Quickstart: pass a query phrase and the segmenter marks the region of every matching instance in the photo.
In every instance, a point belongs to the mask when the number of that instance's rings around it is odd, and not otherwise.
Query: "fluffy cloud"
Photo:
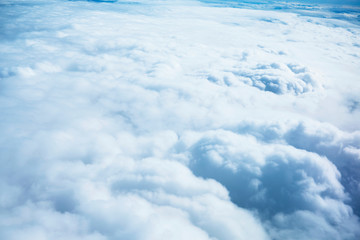
[[[338,238],[348,232],[350,228],[352,233],[357,232],[357,221],[350,206],[343,203],[349,200],[340,181],[340,174],[335,165],[326,158],[319,155],[279,143],[265,143],[259,142],[252,136],[245,136],[222,130],[200,134],[190,148],[190,155],[192,159],[190,166],[194,173],[202,177],[215,179],[224,185],[230,192],[231,199],[239,206],[252,209],[257,209],[265,219],[274,218],[276,225],[278,219],[291,218],[294,223],[298,222],[300,229],[304,222],[312,221],[316,222],[315,218],[319,218],[328,226],[323,229],[324,234],[322,237],[330,236],[335,232],[339,234]],[[309,224],[304,228],[314,233],[313,237],[318,237],[317,229],[321,226],[314,224]],[[191,143],[192,137],[185,137],[185,142]],[[352,206],[357,209],[355,198]],[[351,186],[345,183],[351,192]],[[297,215],[303,216],[296,220]],[[305,238],[305,235],[301,235],[300,239]],[[330,225],[336,225],[335,229]],[[348,227],[350,222],[352,227]]]
[[[331,7],[275,3],[268,5],[247,4],[244,8],[221,7],[194,1],[34,1],[1,1],[0,42],[0,162],[0,239],[25,239],[31,236],[37,239],[242,239],[359,239],[360,189],[360,147],[358,91],[360,32],[355,8],[333,12]]]

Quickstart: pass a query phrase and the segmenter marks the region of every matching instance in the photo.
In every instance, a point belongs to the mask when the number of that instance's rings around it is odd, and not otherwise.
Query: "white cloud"
[[[37,1],[18,0],[0,2],[0,43],[0,209],[0,239],[27,239],[29,235],[37,239],[237,239],[357,239],[360,235],[359,228],[360,200],[359,155],[360,147],[358,91],[360,31],[352,9],[347,16],[332,12],[331,7],[293,4],[285,6],[278,3],[268,8],[249,4],[244,8],[220,7],[194,1]],[[275,10],[274,6],[288,7],[288,10]]]

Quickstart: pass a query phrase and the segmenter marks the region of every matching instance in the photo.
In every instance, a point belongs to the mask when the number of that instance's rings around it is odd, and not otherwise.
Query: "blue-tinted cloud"
[[[358,93],[360,31],[357,22],[356,10],[339,9],[335,12],[331,7],[277,3],[268,8],[246,4],[246,8],[225,8],[193,1],[71,1],[18,0],[0,2],[0,68],[0,238],[17,240],[32,237],[38,239],[262,239],[359,239],[359,162],[360,151]]]

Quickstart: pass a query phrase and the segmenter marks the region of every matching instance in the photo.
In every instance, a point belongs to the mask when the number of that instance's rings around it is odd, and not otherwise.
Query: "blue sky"
[[[265,4],[277,2],[293,3],[297,3],[316,4],[320,3],[323,4],[331,4],[350,5],[360,5],[360,1],[356,0],[293,0],[275,1],[255,0],[235,1],[237,0],[203,0],[203,2],[213,2],[224,3],[228,2],[237,3],[254,3]]]

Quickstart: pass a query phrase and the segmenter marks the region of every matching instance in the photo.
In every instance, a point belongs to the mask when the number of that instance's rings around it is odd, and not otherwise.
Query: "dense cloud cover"
[[[83,239],[87,240],[138,239],[217,239],[221,240],[314,239],[360,239],[360,78],[360,44],[359,9],[355,7],[334,10],[331,6],[269,4],[266,8],[251,4],[236,8],[193,1],[121,1],[2,0],[0,7],[0,239],[15,240],[30,239]]]

